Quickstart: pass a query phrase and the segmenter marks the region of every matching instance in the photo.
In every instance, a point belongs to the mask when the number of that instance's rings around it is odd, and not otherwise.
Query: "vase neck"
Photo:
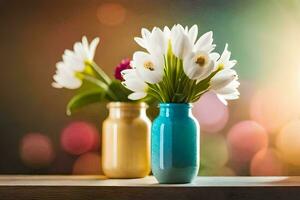
[[[191,109],[192,108],[191,104],[185,103],[161,103],[160,105],[159,103],[160,112],[160,116],[171,117],[182,117],[189,116],[192,114]]]
[[[112,102],[108,104],[107,107],[109,110],[109,117],[112,118],[135,118],[141,116],[146,115],[146,113],[147,105],[144,103],[132,103],[116,102]]]

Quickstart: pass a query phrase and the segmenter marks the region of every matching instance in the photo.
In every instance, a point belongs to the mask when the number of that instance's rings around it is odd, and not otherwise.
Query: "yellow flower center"
[[[84,75],[80,72],[75,72],[74,75],[77,79],[83,80],[84,79]]]
[[[224,64],[222,63],[220,64],[219,64],[218,68],[220,69],[224,69]]]
[[[204,67],[205,66],[207,61],[205,56],[203,55],[199,55],[201,56],[198,56],[195,63],[198,64],[199,67]]]
[[[95,75],[95,73],[92,67],[90,66],[86,66],[84,70],[85,73],[90,75],[93,76]]]
[[[146,61],[144,64],[144,68],[148,69],[148,70],[152,71],[156,70],[154,68],[154,64],[150,61]]]
[[[75,71],[74,74],[75,77],[81,80],[83,80],[85,75],[89,75],[95,77],[96,75],[96,74],[92,66],[92,62],[87,60],[85,61],[84,62],[85,66],[83,71]]]

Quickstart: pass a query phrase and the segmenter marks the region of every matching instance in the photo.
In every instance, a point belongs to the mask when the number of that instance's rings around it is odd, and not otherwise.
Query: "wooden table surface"
[[[283,199],[287,200],[294,199],[300,199],[300,177],[199,177],[191,184],[165,184],[161,185],[152,177],[148,177],[141,179],[107,179],[102,176],[40,176],[6,175],[0,177],[0,199],[7,200],[21,199],[40,200],[74,200],[98,200],[103,199],[107,200],[112,199],[148,200],[171,199],[169,200],[184,199],[221,200],[225,199],[232,200],[245,200],[249,199],[253,200],[264,199]]]

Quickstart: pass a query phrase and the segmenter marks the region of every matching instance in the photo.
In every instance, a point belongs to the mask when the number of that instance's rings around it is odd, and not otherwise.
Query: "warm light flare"
[[[98,7],[97,14],[97,16],[100,22],[105,25],[111,26],[115,26],[121,24],[125,20],[126,16],[126,10],[121,4],[117,3],[104,3]]]
[[[278,152],[274,149],[263,149],[258,152],[253,158],[251,162],[250,169],[250,174],[253,176],[280,176],[285,175],[285,168],[284,164],[281,160],[281,158]]]
[[[55,154],[51,140],[46,136],[39,133],[29,133],[23,137],[21,141],[20,152],[20,156],[22,160],[26,165],[30,167],[37,168],[46,167],[51,164],[55,156]]]
[[[254,121],[242,121],[233,126],[230,130],[228,134],[227,139],[231,155],[231,159],[239,163],[248,163],[257,152],[262,149],[267,147],[268,145],[268,137],[267,133],[263,127]]]
[[[201,97],[199,101],[194,104],[193,112],[195,116],[198,120],[200,124],[201,128],[201,130],[207,132],[212,133],[217,132],[223,129],[227,122],[229,117],[228,107],[223,104],[217,97],[213,92],[209,92],[207,93],[206,93]]]
[[[73,168],[73,174],[80,175],[98,175],[103,174],[102,170],[101,159],[100,155],[97,153],[88,153],[81,155],[75,162]]]
[[[290,122],[284,126],[278,135],[276,141],[276,146],[278,149],[282,154],[284,160],[289,163],[298,166],[300,166],[300,120],[298,119]]]
[[[86,122],[72,122],[62,131],[61,138],[61,144],[63,149],[67,152],[74,155],[79,155],[98,148],[99,146],[99,134],[97,130],[93,125]]]
[[[208,168],[220,168],[224,166],[227,162],[229,158],[229,155],[227,145],[224,136],[217,134],[202,134],[201,136],[200,155],[201,161],[201,165],[202,165]]]

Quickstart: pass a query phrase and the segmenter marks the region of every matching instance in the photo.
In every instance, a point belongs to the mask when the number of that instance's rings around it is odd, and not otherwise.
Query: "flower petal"
[[[89,46],[88,41],[86,36],[83,36],[82,39],[82,45],[84,52],[89,52]]]
[[[236,60],[230,60],[231,54],[231,53],[228,49],[228,44],[226,43],[225,47],[221,55],[221,56],[217,62],[217,66],[218,65],[222,64],[224,68],[231,68],[235,66],[237,62]]]
[[[145,90],[146,87],[147,89],[147,84],[141,81],[134,79],[129,79],[122,82],[122,84],[127,88],[132,91],[137,92],[144,92]]]
[[[215,52],[214,53],[210,53],[209,56],[215,63],[220,57],[220,54]]]
[[[184,32],[185,31],[179,30],[182,28],[175,28],[173,31],[171,38],[172,49],[175,56],[182,59],[183,58],[189,54],[191,51],[192,53],[192,44],[188,37]]]
[[[80,87],[82,83],[82,81],[74,77],[70,76],[66,74],[64,74],[60,73],[62,74],[57,74],[53,76],[53,79],[60,85],[66,88],[71,89],[76,89]]]
[[[200,81],[204,80],[206,78],[213,72],[214,68],[214,62],[212,61],[210,61],[208,65],[207,63],[207,67],[203,70],[202,74],[197,77],[197,80]]]
[[[210,81],[211,88],[214,90],[218,90],[224,87],[230,83],[232,81],[237,78],[237,75],[235,71],[230,69],[224,69],[215,74]]]
[[[89,50],[89,59],[92,60],[94,59],[95,51],[98,45],[100,40],[99,37],[95,37],[97,38],[94,38],[90,45]]]
[[[218,94],[225,95],[229,94],[233,94],[233,93],[237,92],[237,89],[233,87],[225,87],[223,88],[219,90],[218,89]]]
[[[206,33],[201,36],[196,43],[194,47],[194,51],[203,51],[208,49],[212,46],[213,38],[213,33],[214,32],[210,31]]]
[[[197,25],[193,25],[188,32],[188,35],[192,43],[193,44],[194,44],[197,38],[198,32],[198,26]]]
[[[133,92],[135,93],[131,93],[128,97],[128,99],[134,100],[138,100],[143,98],[147,96],[148,95],[144,92]]]
[[[192,53],[187,56],[183,59],[183,68],[185,73],[190,79],[195,80],[201,81],[202,80],[209,76],[212,72],[214,68],[214,62],[210,59],[209,55],[205,52],[198,52],[196,53]],[[206,63],[204,66],[200,66],[196,63],[197,57],[197,55],[201,55],[200,54],[206,58]]]
[[[151,33],[148,29],[144,28],[141,29],[141,34],[143,38],[144,38],[148,37]]]
[[[169,27],[165,26],[163,30],[163,32],[167,40],[169,39],[171,33],[171,29],[170,31]]]
[[[223,104],[227,106],[228,104],[228,103],[224,97],[224,96],[217,94],[216,94],[218,98]]]
[[[149,37],[149,42],[147,43],[147,47],[150,54],[155,55],[162,55],[166,53],[167,49],[167,41],[163,32],[159,28],[155,27],[152,32],[150,36]]]
[[[138,74],[141,78],[144,81],[152,84],[157,83],[161,81],[163,76],[163,59],[162,55],[160,56],[153,56],[149,54],[144,52],[138,51],[139,52],[135,52],[133,56],[132,67],[135,68],[136,68]],[[144,66],[148,63],[150,63],[152,65],[152,69],[147,68]]]
[[[63,86],[55,82],[54,81],[51,85],[52,85],[52,87],[57,88],[60,89],[58,88],[63,88]]]
[[[136,37],[134,39],[136,43],[140,46],[144,48],[146,48],[146,46],[145,42],[142,38]]]

